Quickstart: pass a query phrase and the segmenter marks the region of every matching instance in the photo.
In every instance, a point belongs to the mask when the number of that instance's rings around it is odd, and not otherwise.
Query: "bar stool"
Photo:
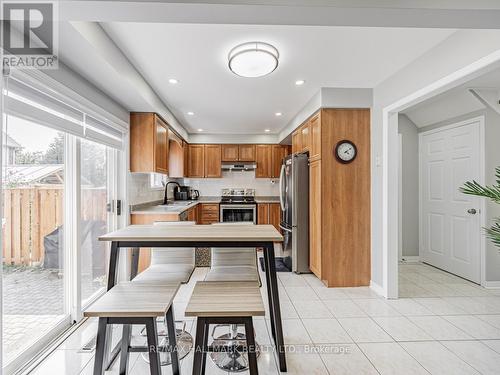
[[[221,349],[215,342],[208,347],[208,333],[210,324],[224,324],[245,325],[246,338],[242,345],[234,343],[228,350],[247,353],[248,359],[248,366],[250,375],[258,375],[256,348],[253,323],[253,316],[265,316],[265,310],[258,284],[254,282],[211,282],[203,281],[196,284],[185,312],[186,316],[197,317],[195,349],[192,375],[204,375],[206,366],[206,352],[216,352]]]
[[[106,350],[108,325],[115,324],[123,324],[123,334],[121,346],[120,368],[119,375],[127,375],[129,354],[132,351],[143,351],[148,352],[151,375],[161,375],[161,369],[159,353],[164,350],[169,353],[172,360],[172,371],[174,375],[179,375],[179,359],[177,353],[174,316],[172,307],[172,303],[180,283],[153,284],[125,282],[116,285],[83,312],[85,317],[98,317],[98,331],[96,343],[96,351],[93,375],[103,375],[107,355]],[[145,325],[147,333],[147,347],[130,347],[131,333],[131,326],[135,324]],[[167,330],[171,339],[163,348],[158,345],[158,340],[156,322],[157,317],[165,317]]]
[[[131,282],[138,283],[156,283],[161,284],[167,282],[172,282],[187,283],[189,280],[195,268],[195,248],[191,247],[183,248],[151,248],[151,262],[149,267],[135,277]],[[190,351],[193,345],[193,338],[190,333],[185,330],[185,322],[177,321],[183,324],[183,328],[176,330],[178,353],[180,359],[184,358]],[[178,222],[155,222],[154,225],[159,226],[171,227],[180,226],[195,225],[196,223],[192,221],[180,221]],[[164,366],[171,364],[169,353],[161,353],[161,365]],[[168,338],[165,331],[160,329],[159,336],[164,338],[161,343],[163,346]],[[147,355],[143,353],[142,357],[147,363],[149,359]],[[140,333],[145,336],[144,330]]]
[[[210,270],[205,277],[205,281],[242,281],[255,282],[261,285],[257,262],[256,248],[212,248],[211,253],[212,261]],[[218,367],[226,371],[235,372],[245,371],[248,367],[248,359],[246,353],[241,352],[237,351],[217,352],[210,353],[210,357]],[[245,333],[238,332],[239,324],[214,325],[211,335],[215,343],[219,346],[242,346],[246,340]],[[215,337],[215,330],[223,326],[229,326],[229,332],[225,334]],[[255,224],[246,223],[219,223],[211,225],[237,225],[246,226]],[[259,355],[258,346],[257,344],[257,356]]]

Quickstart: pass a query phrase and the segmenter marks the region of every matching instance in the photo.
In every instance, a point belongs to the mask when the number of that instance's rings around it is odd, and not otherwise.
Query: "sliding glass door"
[[[25,82],[9,78],[3,91],[2,139],[2,228],[3,358],[2,363],[4,374],[13,373],[41,351],[49,342],[82,318],[82,309],[105,291],[109,244],[97,240],[99,236],[115,228],[117,221],[116,209],[118,178],[117,164],[121,156],[121,148],[124,132],[115,129],[105,117],[85,113],[53,96],[53,91],[43,92],[42,85],[36,88]]]

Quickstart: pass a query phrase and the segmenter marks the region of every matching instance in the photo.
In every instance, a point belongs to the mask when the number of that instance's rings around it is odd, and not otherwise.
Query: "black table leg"
[[[168,352],[170,353],[172,366],[172,371],[173,375],[180,375],[179,367],[180,367],[178,354],[177,347],[176,334],[175,321],[173,311],[173,306],[171,305],[167,312],[165,317],[168,337]]]
[[[198,317],[196,323],[197,324],[196,331],[195,343],[194,348],[194,355],[192,375],[201,375],[204,367],[202,363],[204,358],[203,353],[205,350],[205,338],[207,330],[205,326],[205,319],[201,317]]]
[[[286,365],[284,341],[282,328],[282,324],[280,306],[275,262],[274,243],[268,243],[264,250],[267,283],[269,284],[268,291],[271,291],[269,310],[270,308],[271,326],[279,361],[279,367],[281,372],[286,372]]]
[[[107,347],[108,319],[106,318],[99,318],[98,323],[98,331],[96,339],[96,348],[93,375],[104,375],[104,365],[107,361]]]
[[[126,375],[128,372],[129,348],[131,339],[131,335],[132,325],[128,324],[124,324],[123,329],[121,343],[121,354],[119,370],[119,375]]]
[[[252,317],[245,319],[245,331],[247,347],[247,352],[249,363],[249,371],[250,375],[258,375],[257,357],[256,352],[257,348],[256,347]]]
[[[139,258],[140,252],[140,248],[132,248],[131,257],[131,261],[130,280],[132,280],[137,275],[138,271]]]
[[[118,265],[119,257],[119,251],[118,242],[113,241],[111,244],[110,258],[109,263],[108,275],[107,290],[109,291],[116,283]]]
[[[156,321],[155,317],[147,320],[146,324],[147,338],[149,356],[150,372],[151,375],[161,375],[161,370],[159,350],[157,331]]]

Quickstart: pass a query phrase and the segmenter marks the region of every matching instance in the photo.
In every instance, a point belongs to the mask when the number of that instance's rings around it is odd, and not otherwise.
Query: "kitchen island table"
[[[225,226],[197,225],[178,226],[174,227],[149,225],[131,225],[99,237],[100,241],[111,241],[111,249],[108,276],[107,291],[115,285],[120,251],[128,248],[132,248],[132,259],[130,271],[130,280],[136,276],[137,271],[140,247],[168,248],[183,247],[190,247],[263,248],[266,282],[270,314],[271,331],[278,358],[280,371],[286,372],[286,362],[279,297],[275,264],[275,255],[274,244],[283,242],[283,237],[273,225],[234,225]],[[119,351],[119,344],[110,355],[110,364]]]

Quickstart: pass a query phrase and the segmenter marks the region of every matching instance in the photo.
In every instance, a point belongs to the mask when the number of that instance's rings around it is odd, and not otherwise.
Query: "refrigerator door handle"
[[[287,232],[292,233],[292,229],[284,227],[280,224],[279,227],[283,230]]]
[[[280,202],[281,210],[285,212],[284,194],[283,188],[284,184],[285,172],[285,166],[286,165],[282,164],[280,174],[279,184],[280,196]]]

